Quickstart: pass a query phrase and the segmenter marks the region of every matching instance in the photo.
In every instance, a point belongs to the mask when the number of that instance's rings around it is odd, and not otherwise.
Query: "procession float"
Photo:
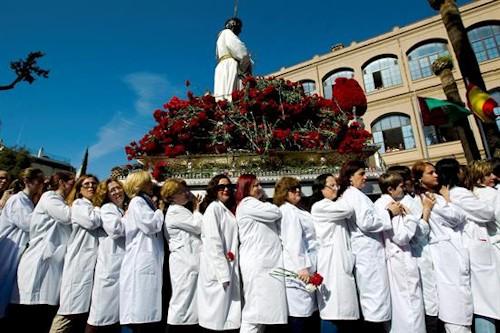
[[[306,95],[301,84],[281,79],[248,76],[243,81],[243,89],[232,92],[232,101],[216,99],[210,95],[196,96],[188,90],[185,100],[176,96],[152,113],[157,124],[139,140],[130,142],[125,148],[128,159],[138,161],[151,170],[155,179],[161,181],[169,177],[180,177],[186,179],[209,179],[215,174],[223,172],[235,177],[244,173],[252,173],[262,176],[290,174],[297,175],[314,175],[325,172],[336,172],[343,162],[353,159],[366,159],[378,149],[370,144],[371,134],[364,129],[360,120],[367,108],[366,96],[357,81],[353,79],[339,78],[335,81],[332,100],[316,95]]]

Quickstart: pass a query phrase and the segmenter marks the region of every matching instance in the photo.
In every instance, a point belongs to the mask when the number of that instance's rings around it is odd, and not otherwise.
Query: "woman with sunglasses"
[[[197,329],[193,326],[198,324],[197,289],[201,241],[200,236],[203,215],[199,212],[199,197],[193,197],[193,213],[186,206],[192,199],[191,193],[183,180],[179,179],[168,179],[162,187],[161,192],[162,198],[169,204],[165,218],[164,230],[170,251],[169,264],[172,292],[168,310],[167,324],[172,325],[169,332],[190,332]]]
[[[331,174],[322,174],[316,178],[312,186],[313,192],[311,199],[312,206],[311,213],[313,217],[316,234],[319,242],[318,261],[318,271],[324,278],[323,283],[317,294],[323,333],[338,332],[352,332],[355,328],[355,320],[359,319],[359,308],[356,285],[354,278],[354,256],[352,252],[347,220],[354,214],[354,210],[349,207],[342,198],[337,200],[338,185],[335,177]]]
[[[281,217],[281,212],[278,207],[270,203],[261,201],[264,196],[264,192],[257,177],[251,174],[245,174],[238,177],[237,190],[235,196],[237,204],[236,217],[240,242],[239,250],[241,275],[243,280],[244,302],[242,313],[241,333],[256,332],[263,332],[266,325],[281,324],[287,324],[287,308],[284,277],[270,275],[274,269],[283,267],[282,245],[279,235],[279,224]]]
[[[200,271],[198,279],[198,313],[200,326],[214,331],[231,330],[236,330],[240,328],[241,318],[241,307],[238,240],[238,229],[233,211],[234,207],[234,188],[229,178],[225,175],[217,175],[210,180],[206,191],[207,193],[201,205],[201,211],[203,215],[203,222],[201,228],[201,234],[202,244],[200,256]]]
[[[90,175],[83,175],[77,181],[68,201],[71,206],[72,233],[68,242],[68,247],[64,261],[64,265],[61,283],[60,305],[52,326],[51,331],[61,332],[84,331],[89,311],[97,253],[99,244],[99,236],[102,231],[101,227],[100,208],[94,206],[93,202],[98,183],[97,177]]]
[[[306,289],[306,285],[309,281],[310,276],[316,273],[318,244],[314,228],[313,219],[310,213],[298,207],[301,200],[301,188],[298,179],[290,177],[282,177],[276,184],[274,192],[273,203],[279,207],[282,215],[281,224],[281,237],[283,245],[283,254],[284,268],[298,274],[298,279],[285,278],[288,310],[288,324],[292,333],[319,331],[319,320],[314,320],[313,315],[318,309],[316,297],[316,292],[311,292]]]

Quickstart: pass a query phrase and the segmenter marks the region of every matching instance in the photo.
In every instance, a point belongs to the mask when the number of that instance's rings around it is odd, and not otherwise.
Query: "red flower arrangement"
[[[225,100],[216,102],[212,95],[196,96],[191,92],[187,92],[187,99],[173,98],[161,108],[152,113],[157,124],[137,142],[133,141],[124,148],[129,160],[154,156],[165,156],[170,158],[187,154],[204,154],[240,152],[248,152],[262,154],[273,151],[336,150],[340,153],[356,153],[362,150],[370,138],[370,134],[356,124],[348,126],[349,121],[353,119],[352,111],[354,106],[358,117],[366,111],[366,96],[356,80],[340,78],[336,80],[333,100],[328,100],[317,95],[305,96],[301,84],[281,79],[247,77],[243,83],[243,89],[234,92],[232,103]],[[156,169],[160,170],[166,165],[158,165]]]

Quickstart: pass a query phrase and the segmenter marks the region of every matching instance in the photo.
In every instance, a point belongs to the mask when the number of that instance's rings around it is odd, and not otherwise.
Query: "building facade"
[[[431,64],[438,56],[450,54],[455,66],[453,73],[464,101],[466,90],[453,49],[439,14],[401,28],[397,26],[390,32],[362,42],[352,42],[350,46],[335,45],[328,54],[315,56],[311,59],[268,75],[301,82],[306,93],[312,94],[316,93],[327,98],[332,97],[332,84],[337,77],[347,77],[356,79],[364,89],[368,102],[368,110],[363,117],[366,128],[373,134],[373,141],[381,147],[379,151],[386,165],[399,164],[410,165],[419,160],[425,159],[433,162],[446,157],[454,157],[463,163],[465,162],[464,152],[455,129],[450,126],[423,126],[417,96],[445,99],[440,80],[432,73]],[[477,0],[460,7],[462,18],[481,70],[487,89],[491,92],[500,90],[500,0]],[[481,154],[485,153],[478,124],[472,115],[468,119]]]

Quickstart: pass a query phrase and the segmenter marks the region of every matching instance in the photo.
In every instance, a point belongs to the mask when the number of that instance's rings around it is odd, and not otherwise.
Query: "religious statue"
[[[233,91],[241,89],[242,87],[241,79],[248,75],[252,75],[252,61],[245,45],[238,37],[242,29],[242,22],[238,17],[233,17],[226,21],[224,30],[219,33],[216,45],[216,51],[217,65],[215,69],[214,84],[214,95],[217,100],[225,99],[231,101]]]

